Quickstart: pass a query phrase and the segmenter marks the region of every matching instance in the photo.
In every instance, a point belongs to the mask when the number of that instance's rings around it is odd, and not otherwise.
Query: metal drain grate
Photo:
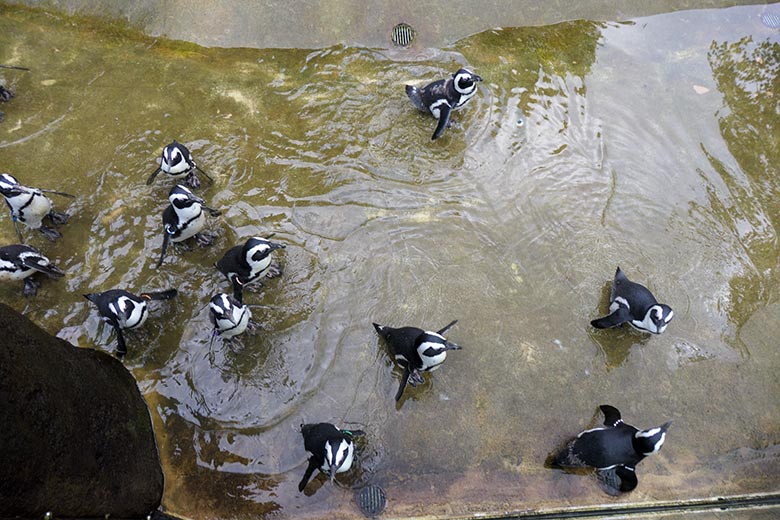
[[[361,510],[366,517],[374,517],[380,514],[386,507],[386,496],[384,490],[380,487],[376,485],[369,485],[361,490],[357,496],[357,501]]]
[[[780,14],[776,13],[764,13],[761,17],[761,22],[766,26],[775,29],[780,28]]]
[[[415,37],[415,32],[413,28],[409,25],[405,23],[399,23],[393,28],[392,33],[392,40],[396,45],[400,46],[405,47],[411,44]]]

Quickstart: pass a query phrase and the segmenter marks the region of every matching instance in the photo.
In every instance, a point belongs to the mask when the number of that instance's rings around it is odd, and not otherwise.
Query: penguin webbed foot
[[[216,233],[208,232],[199,232],[194,235],[195,240],[197,244],[201,247],[207,247],[212,245],[217,236]]]
[[[39,230],[47,239],[53,242],[62,237],[62,234],[57,230],[53,228],[42,225]]]
[[[187,185],[194,189],[200,188],[201,184],[201,183],[194,171],[193,169],[186,177],[185,181],[186,181]]]
[[[70,217],[67,213],[61,212],[50,211],[47,216],[54,225],[62,225],[68,222]]]
[[[612,496],[618,496],[623,493],[629,492],[635,489],[638,483],[638,480],[635,473],[632,469],[620,465],[607,470],[596,470],[597,479],[603,491]]]
[[[247,335],[253,336],[257,334],[262,330],[262,326],[258,323],[250,319],[247,324],[247,327],[245,331]]]
[[[0,101],[7,102],[14,96],[13,92],[7,89],[2,86],[0,86]]]
[[[268,270],[266,274],[266,278],[271,279],[282,275],[282,268],[281,264],[275,262],[270,264]]]
[[[408,382],[412,387],[416,387],[419,384],[423,384],[424,380],[421,373],[417,370],[412,370],[409,375]]]
[[[29,297],[33,297],[37,295],[37,291],[40,285],[39,282],[35,281],[29,277],[24,280],[23,295]]]

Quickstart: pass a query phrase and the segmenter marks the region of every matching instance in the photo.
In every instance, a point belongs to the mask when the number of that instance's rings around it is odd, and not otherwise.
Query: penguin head
[[[422,370],[430,370],[444,362],[448,350],[461,350],[460,346],[449,341],[440,334],[436,332],[426,331],[417,338],[417,352],[423,364]]]
[[[469,70],[461,67],[453,76],[455,90],[461,94],[472,94],[476,89],[476,82],[482,81],[482,78]]]
[[[346,471],[351,467],[352,459],[352,442],[346,438],[333,438],[327,440],[325,446],[325,462],[328,466],[330,480],[333,481],[336,472],[341,472]]]
[[[212,298],[209,304],[210,311],[214,318],[228,320],[233,322],[233,307],[241,307],[241,304],[231,296],[226,294],[218,294]]]
[[[662,334],[673,318],[674,315],[672,310],[668,305],[662,304],[655,304],[648,311],[648,315],[655,330],[649,330],[656,334]]]
[[[179,183],[171,189],[169,193],[169,200],[172,205],[178,208],[189,206],[193,204],[202,204],[204,203],[203,199],[194,195],[189,189]]]
[[[174,140],[173,142],[163,148],[161,167],[164,172],[169,172],[173,166],[177,165],[182,161],[189,161],[191,157],[188,149],[176,141]]]
[[[252,237],[245,243],[244,248],[245,258],[250,265],[254,261],[256,262],[261,260],[277,249],[282,249],[286,247],[285,244],[275,243],[263,238],[257,237]]]
[[[5,173],[0,176],[0,193],[7,197],[11,197],[17,195],[22,191],[22,187],[16,179],[10,174]]]
[[[645,456],[653,455],[659,451],[664,443],[666,438],[666,433],[672,422],[670,421],[660,426],[654,428],[638,431],[634,434],[634,438],[633,443],[635,450]]]

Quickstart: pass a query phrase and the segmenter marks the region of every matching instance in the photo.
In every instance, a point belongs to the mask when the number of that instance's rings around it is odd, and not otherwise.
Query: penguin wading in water
[[[200,168],[196,165],[188,148],[175,140],[163,148],[160,164],[158,168],[153,172],[147,180],[146,184],[151,185],[156,177],[161,171],[175,178],[185,177],[186,183],[193,188],[198,188],[201,184],[195,173],[196,170],[206,176],[212,184],[214,180]]]
[[[103,321],[111,325],[116,332],[118,344],[116,355],[121,358],[128,352],[122,331],[124,329],[135,329],[144,324],[148,316],[147,302],[154,300],[169,300],[177,295],[177,291],[173,289],[160,292],[149,292],[141,293],[139,297],[127,291],[119,289],[114,289],[103,292],[86,294],[83,296],[96,305]]]
[[[228,341],[243,333],[248,329],[251,331],[255,328],[251,321],[252,314],[248,306],[243,304],[232,296],[225,294],[217,294],[211,300],[209,305],[210,311],[210,320],[213,326],[214,335],[217,335]]]
[[[276,250],[285,248],[285,244],[275,243],[264,238],[252,237],[245,244],[236,246],[227,251],[224,255],[216,264],[217,269],[224,274],[233,287],[235,300],[243,303],[243,287],[262,278],[272,278],[280,276],[282,272],[279,264],[272,261],[272,253]]]
[[[615,327],[627,322],[638,330],[655,334],[663,333],[674,316],[672,309],[667,305],[658,303],[650,291],[642,285],[629,280],[618,266],[615,274],[610,297],[610,315],[591,321],[591,325],[599,329]]]
[[[351,468],[354,457],[354,448],[353,437],[365,435],[363,430],[341,430],[329,423],[318,423],[301,425],[301,431],[304,441],[305,450],[310,453],[307,468],[303,477],[298,486],[299,491],[302,492],[316,468],[329,475],[331,482],[334,480],[335,474],[345,472]]]
[[[436,332],[427,331],[414,327],[408,327],[394,328],[373,323],[375,330],[386,342],[396,362],[404,369],[399,387],[394,400],[399,401],[408,382],[413,386],[423,383],[422,372],[430,372],[439,368],[445,360],[449,350],[460,350],[462,347],[447,340],[442,336],[446,331],[456,324],[458,320],[455,320]]]
[[[553,459],[551,466],[565,468],[590,467],[597,469],[600,477],[612,491],[628,492],[636,488],[638,482],[635,471],[636,465],[643,459],[658,452],[664,444],[671,421],[660,426],[644,430],[640,430],[623,422],[620,412],[612,406],[602,404],[600,408],[604,416],[604,427],[585,430],[567,444]]]
[[[53,278],[61,278],[65,273],[55,265],[46,257],[33,247],[21,244],[0,247],[0,280],[12,281],[17,280],[24,280],[23,295],[28,296],[36,296],[39,284],[30,278],[35,272],[41,272]]]
[[[461,68],[449,78],[437,81],[421,88],[409,85],[405,86],[406,93],[416,108],[423,112],[429,112],[439,121],[431,139],[434,140],[441,136],[445,128],[450,127],[450,117],[452,111],[463,106],[477,93],[477,82],[481,82],[482,78],[465,68]]]
[[[205,226],[206,221],[205,210],[212,216],[219,216],[221,212],[204,205],[203,199],[194,195],[189,189],[182,185],[176,185],[169,192],[170,205],[163,211],[163,242],[161,255],[156,268],[160,267],[164,259],[169,242],[176,244],[193,237],[200,246],[204,247],[212,244],[214,236],[201,232]]]
[[[47,218],[53,225],[60,225],[66,223],[69,218],[68,214],[52,211],[53,203],[44,193],[50,193],[69,198],[76,198],[72,195],[57,191],[34,188],[22,185],[10,174],[0,174],[0,192],[3,196],[11,212],[11,217],[20,240],[24,241],[18,226],[18,221],[30,228],[39,230],[48,240],[55,241],[63,235],[54,228],[43,225],[43,220]]]

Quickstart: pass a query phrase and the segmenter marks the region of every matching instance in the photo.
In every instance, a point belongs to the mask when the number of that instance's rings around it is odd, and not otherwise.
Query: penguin
[[[341,430],[329,423],[318,423],[316,424],[301,424],[301,431],[304,441],[305,450],[311,454],[308,460],[308,465],[304,475],[298,486],[299,492],[303,491],[316,468],[324,473],[328,474],[332,483],[336,473],[346,472],[351,468],[354,457],[354,448],[353,437],[365,435],[363,430]]]
[[[431,140],[436,140],[450,124],[450,117],[452,111],[465,105],[477,92],[477,82],[481,82],[482,78],[465,68],[461,68],[449,78],[445,80],[439,80],[421,88],[409,85],[405,86],[406,93],[416,108],[423,112],[429,112],[439,120]]]
[[[35,248],[21,244],[0,247],[0,280],[24,280],[23,295],[28,296],[36,296],[39,284],[30,278],[35,272],[41,272],[53,278],[61,278],[66,274]]]
[[[272,278],[280,276],[282,272],[279,264],[272,262],[271,254],[276,250],[285,248],[285,244],[275,243],[261,237],[252,237],[243,245],[236,246],[227,251],[224,255],[216,264],[217,269],[224,274],[233,287],[235,300],[243,302],[243,287],[250,283],[263,277]]]
[[[150,176],[147,180],[146,184],[151,185],[158,174],[162,171],[176,178],[186,176],[186,182],[193,188],[199,188],[200,182],[195,173],[196,169],[206,177],[213,183],[213,179],[200,168],[196,164],[193,160],[190,152],[186,146],[175,140],[163,148],[160,165]]]
[[[169,300],[177,295],[177,291],[173,289],[160,292],[145,292],[137,296],[125,290],[113,289],[99,293],[84,294],[84,297],[96,305],[103,321],[111,325],[117,334],[118,345],[116,355],[121,359],[127,352],[126,344],[122,333],[122,329],[134,329],[143,325],[148,317],[147,302],[153,300]]]
[[[592,326],[599,329],[615,327],[627,322],[636,329],[645,332],[656,334],[663,333],[673,318],[674,314],[671,308],[667,305],[658,303],[650,291],[642,285],[629,280],[619,267],[617,267],[610,295],[610,315],[591,321]]]
[[[446,358],[448,350],[460,350],[462,347],[445,339],[443,335],[446,331],[456,324],[458,320],[455,320],[436,332],[427,331],[414,327],[393,328],[375,323],[373,325],[378,334],[386,341],[395,360],[403,369],[403,373],[398,391],[395,396],[395,400],[399,401],[408,382],[413,386],[423,383],[422,372],[430,372],[436,370],[442,365]]]
[[[8,102],[14,95],[12,91],[8,90],[1,85],[0,86],[0,101],[4,102]],[[4,116],[3,112],[0,112],[0,122],[4,121]]]
[[[69,214],[52,211],[52,201],[43,193],[50,193],[69,198],[76,198],[72,195],[57,191],[34,188],[22,185],[12,175],[5,173],[0,175],[0,192],[3,196],[11,212],[11,217],[20,240],[24,242],[21,232],[18,227],[18,221],[30,228],[39,230],[48,240],[55,241],[62,236],[58,230],[44,225],[43,221],[46,217],[53,225],[60,225],[68,222]]]
[[[665,441],[671,421],[665,423],[660,426],[643,430],[624,423],[618,410],[610,405],[601,405],[600,409],[604,415],[604,427],[585,430],[569,442],[552,460],[552,466],[562,468],[593,467],[603,476],[617,477],[613,485],[621,492],[629,492],[636,488],[638,482],[635,471],[636,465],[646,457],[658,453]]]
[[[214,296],[210,301],[210,320],[214,328],[214,334],[219,336],[227,340],[230,340],[246,331],[253,328],[251,321],[252,314],[248,306],[243,304],[230,295],[221,293]]]
[[[180,184],[173,187],[169,193],[170,205],[163,211],[163,242],[161,255],[156,268],[160,267],[164,259],[169,242],[180,243],[194,236],[198,244],[204,247],[210,245],[213,241],[213,236],[201,232],[205,225],[206,219],[204,209],[212,216],[219,216],[221,212],[204,205],[203,199],[194,195],[188,188]]]

